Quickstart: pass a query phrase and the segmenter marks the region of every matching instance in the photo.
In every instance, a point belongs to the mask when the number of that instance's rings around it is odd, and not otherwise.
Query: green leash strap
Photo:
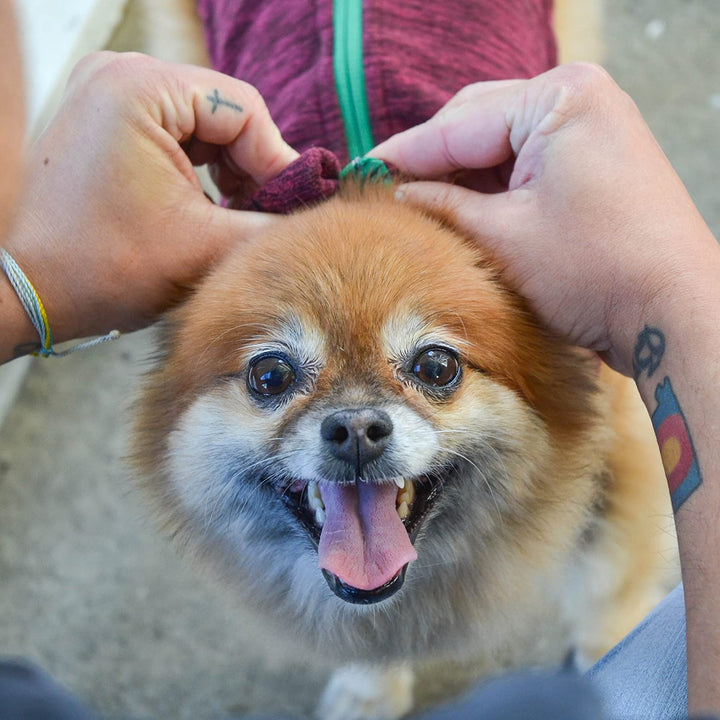
[[[393,179],[392,175],[385,162],[379,159],[370,157],[357,157],[341,170],[339,176],[340,182],[351,177],[355,180],[363,183],[367,181],[374,182],[391,183]]]
[[[363,52],[363,13],[362,0],[333,0],[333,28],[334,32],[333,51],[333,64],[335,85],[344,125],[349,157],[355,158],[363,155],[375,146],[371,128],[365,80]]]

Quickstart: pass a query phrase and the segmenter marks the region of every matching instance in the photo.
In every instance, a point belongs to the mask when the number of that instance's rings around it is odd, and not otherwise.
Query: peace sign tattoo
[[[659,329],[646,326],[638,335],[633,362],[635,379],[637,380],[644,371],[647,371],[648,377],[652,377],[659,366],[665,352],[665,338],[663,333]]]

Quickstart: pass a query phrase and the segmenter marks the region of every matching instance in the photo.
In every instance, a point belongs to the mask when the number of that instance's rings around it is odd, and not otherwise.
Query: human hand
[[[231,198],[275,176],[298,155],[281,137],[257,91],[245,83],[207,69],[164,63],[143,55],[102,52],[87,57],[74,70],[57,114],[31,151],[25,178],[26,193],[6,247],[32,282],[45,305],[56,341],[103,333],[111,329],[133,330],[151,322],[206,271],[227,248],[259,231],[272,221],[267,216],[220,208],[205,197],[192,165],[211,163],[222,192]]]
[[[437,179],[466,168],[475,171],[460,181],[484,192],[438,183],[411,183],[400,188],[403,199],[428,206],[453,209],[459,226],[496,255],[509,282],[526,298],[544,321],[571,342],[597,350],[619,371],[631,374],[634,341],[654,306],[674,300],[673,292],[690,292],[708,265],[718,266],[718,246],[630,98],[599,67],[578,64],[558,67],[532,80],[482,83],[466,87],[429,121],[387,140],[370,154],[388,160],[413,177]]]

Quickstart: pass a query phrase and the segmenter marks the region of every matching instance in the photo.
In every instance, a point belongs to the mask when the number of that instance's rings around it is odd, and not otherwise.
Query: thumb
[[[213,204],[208,201],[204,212],[198,214],[194,218],[197,230],[186,235],[192,238],[191,245],[187,250],[191,255],[193,262],[197,263],[198,275],[202,275],[210,267],[223,259],[233,248],[246,243],[263,234],[277,221],[277,217],[270,214],[225,208]],[[197,244],[198,238],[202,238],[202,251]]]
[[[504,257],[510,249],[509,244],[519,236],[518,212],[512,197],[513,193],[506,192],[493,194],[485,194],[463,187],[441,182],[429,182],[422,181],[407,183],[399,186],[396,192],[396,197],[399,201],[448,216],[453,224],[462,232],[483,246]]]

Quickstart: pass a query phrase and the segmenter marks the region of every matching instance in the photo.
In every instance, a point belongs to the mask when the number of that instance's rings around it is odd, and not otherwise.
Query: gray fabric
[[[45,673],[29,663],[19,660],[7,660],[0,663],[0,720],[97,720],[76,698],[70,695],[66,690],[57,684]]]

